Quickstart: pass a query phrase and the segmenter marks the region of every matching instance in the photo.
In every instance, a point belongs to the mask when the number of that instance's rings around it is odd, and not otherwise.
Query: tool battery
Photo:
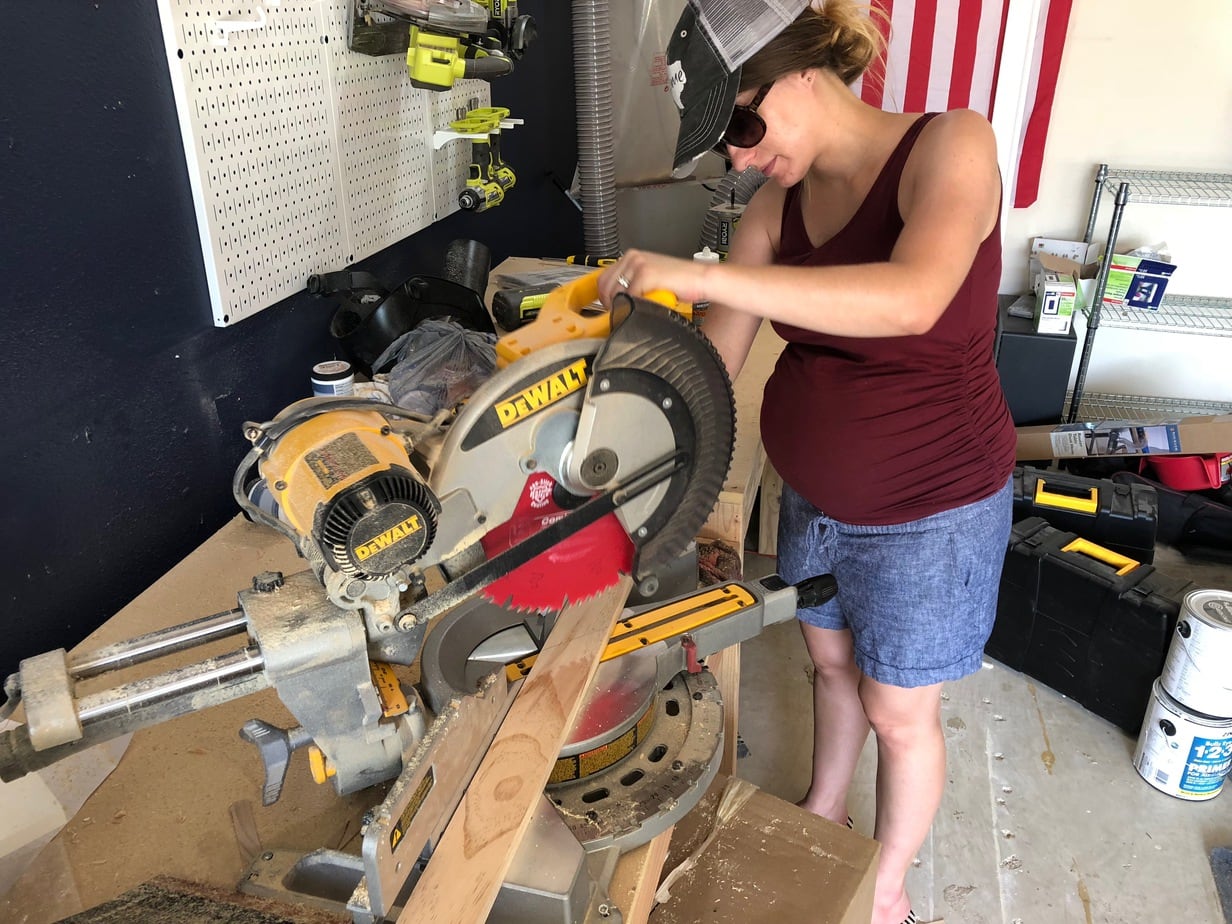
[[[550,293],[559,287],[559,283],[545,283],[524,287],[498,290],[493,294],[492,313],[497,323],[506,331],[515,330],[534,319]]]
[[[1106,548],[1144,563],[1153,563],[1157,532],[1158,508],[1156,491],[1148,484],[1117,483],[1109,479],[1089,478],[1061,472],[1045,471],[1029,466],[1020,466],[1013,471],[1013,517],[1015,521],[1033,517],[1042,517],[1056,528],[1073,532]]]
[[[1014,523],[1002,573],[996,618],[985,652],[1009,667],[1032,676],[1131,734],[1137,734],[1151,694],[1151,685],[1161,673],[1184,595],[1196,587],[1192,582],[1169,575],[1069,532],[1057,529],[1042,518],[1034,517]]]

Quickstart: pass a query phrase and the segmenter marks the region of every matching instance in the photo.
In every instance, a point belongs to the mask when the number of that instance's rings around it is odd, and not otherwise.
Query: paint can
[[[1152,694],[1133,759],[1135,768],[1147,783],[1164,793],[1187,801],[1204,801],[1216,797],[1222,789],[1232,763],[1232,718],[1218,719],[1193,713],[1178,703],[1164,691],[1158,680],[1152,685]]]
[[[311,380],[313,396],[348,396],[353,393],[354,377],[351,364],[342,360],[334,360],[318,363],[313,366]]]
[[[1167,694],[1188,709],[1198,713],[1219,718],[1232,718],[1232,591],[1204,589],[1190,592],[1183,600],[1160,681]]]

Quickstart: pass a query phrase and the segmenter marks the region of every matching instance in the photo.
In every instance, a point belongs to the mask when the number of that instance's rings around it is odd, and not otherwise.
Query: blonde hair
[[[881,55],[885,45],[885,36],[872,17],[886,18],[882,10],[850,0],[826,0],[822,9],[809,7],[742,66],[740,91],[762,86],[786,74],[814,68],[824,68],[832,71],[849,86]]]

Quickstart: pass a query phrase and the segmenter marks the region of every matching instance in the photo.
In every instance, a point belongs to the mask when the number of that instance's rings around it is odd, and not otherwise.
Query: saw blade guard
[[[580,572],[546,561],[498,588],[516,608],[553,609],[598,592],[631,569],[640,580],[671,564],[694,538],[712,510],[730,465],[735,430],[731,385],[717,350],[679,314],[651,300],[620,297],[613,312],[597,314],[588,306],[597,295],[597,273],[558,289],[533,323],[497,343],[497,351],[507,364],[475,393],[450,430],[429,484],[444,503],[455,492],[467,492],[491,534],[510,522],[532,479],[550,475],[554,487],[580,502],[609,491],[619,498],[615,516],[636,551],[635,565],[617,549],[603,559],[603,573]],[[622,496],[628,481],[657,466],[670,467],[671,474],[644,490]]]
[[[570,474],[600,489],[615,484],[669,454],[679,454],[683,464],[669,480],[618,510],[638,550],[635,577],[640,580],[671,564],[694,539],[713,509],[728,473],[734,448],[735,422],[734,397],[725,366],[712,344],[680,314],[657,302],[621,294],[615,299],[611,314],[612,331],[597,356],[572,453]],[[614,447],[621,458],[609,481],[600,485],[592,461]],[[649,437],[662,425],[667,426],[666,447]]]

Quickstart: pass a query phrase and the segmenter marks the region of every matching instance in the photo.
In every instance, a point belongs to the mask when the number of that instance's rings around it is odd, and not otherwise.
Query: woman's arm
[[[851,337],[883,337],[925,333],[933,326],[955,295],[969,271],[978,248],[995,225],[999,208],[1000,184],[992,126],[979,114],[964,110],[941,114],[923,131],[903,173],[898,200],[905,226],[887,262],[831,267],[786,267],[733,259],[721,264],[698,263],[631,250],[600,281],[614,288],[617,274],[627,279],[634,294],[666,287],[686,301],[703,300],[760,318],[765,318],[818,332]],[[749,231],[760,230],[754,252],[763,256],[768,216],[762,216]],[[744,232],[747,211],[738,228]]]

